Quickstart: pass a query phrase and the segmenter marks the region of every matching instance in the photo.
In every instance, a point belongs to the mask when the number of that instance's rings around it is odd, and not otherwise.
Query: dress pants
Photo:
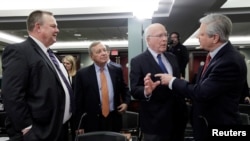
[[[142,141],[171,141],[170,137],[166,136],[157,135],[153,134],[145,134],[144,132]]]
[[[62,129],[58,140],[56,141],[69,141],[69,125],[67,121],[65,124],[64,122]]]

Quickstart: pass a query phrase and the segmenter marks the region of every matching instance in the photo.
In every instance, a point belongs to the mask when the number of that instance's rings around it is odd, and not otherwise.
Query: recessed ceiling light
[[[83,35],[76,33],[75,32],[74,36],[79,37],[81,37]]]

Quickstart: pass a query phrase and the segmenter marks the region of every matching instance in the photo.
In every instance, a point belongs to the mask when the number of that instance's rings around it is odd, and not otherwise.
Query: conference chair
[[[5,131],[5,125],[6,113],[4,112],[0,112],[0,133],[4,133]]]
[[[240,115],[242,122],[243,125],[250,125],[249,116],[247,113],[240,113]]]
[[[240,113],[245,113],[249,115],[250,115],[250,104],[239,104],[239,109]]]
[[[77,136],[77,137],[76,141],[127,141],[127,140],[126,136],[121,133],[114,132],[108,131],[98,131],[94,132],[91,132],[82,134]]]
[[[126,111],[122,116],[123,124],[121,132],[127,133],[131,134],[132,137],[136,137],[138,141],[140,141],[142,137],[142,136],[139,125],[139,114],[138,112]]]

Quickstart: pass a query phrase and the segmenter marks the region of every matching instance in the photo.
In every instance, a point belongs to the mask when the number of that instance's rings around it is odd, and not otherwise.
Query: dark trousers
[[[67,121],[64,125],[63,123],[63,126],[58,140],[56,141],[69,141],[69,125]]]
[[[110,112],[108,116],[107,117],[101,116],[100,121],[100,130],[103,131],[109,131],[120,132],[120,129],[118,129],[116,123],[113,122],[116,121],[115,116],[116,118],[115,112]]]
[[[145,134],[144,132],[142,141],[171,141],[170,137],[161,135],[149,134]]]

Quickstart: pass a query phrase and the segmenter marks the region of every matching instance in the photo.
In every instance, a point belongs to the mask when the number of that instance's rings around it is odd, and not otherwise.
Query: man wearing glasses
[[[166,86],[160,85],[156,86],[157,84],[151,87],[145,87],[147,82],[143,81],[145,76],[150,76],[153,81],[160,80],[153,75],[160,73],[164,73],[171,74],[178,78],[180,77],[180,72],[177,61],[174,55],[170,53],[166,52],[168,38],[166,29],[163,25],[158,23],[155,23],[148,26],[145,30],[145,39],[148,47],[146,51],[133,58],[130,63],[131,67],[130,76],[130,81],[131,93],[134,98],[140,100],[140,124],[143,135],[144,141],[184,141],[184,132],[187,120],[186,106],[183,98],[181,98],[176,95]]]

